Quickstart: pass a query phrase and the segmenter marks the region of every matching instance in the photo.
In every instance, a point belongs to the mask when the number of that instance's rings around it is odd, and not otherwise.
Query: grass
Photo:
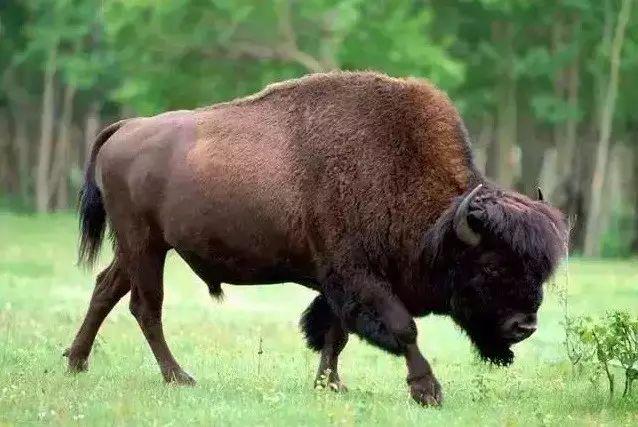
[[[404,362],[352,338],[342,356],[341,373],[350,390],[346,395],[311,388],[318,357],[305,348],[297,326],[299,315],[313,297],[313,292],[292,284],[258,287],[223,286],[227,297],[222,304],[208,298],[206,287],[174,254],[169,257],[165,279],[165,327],[168,341],[182,366],[199,381],[194,389],[164,385],[149,349],[124,300],[109,317],[98,336],[87,374],[67,375],[62,351],[71,341],[83,317],[93,285],[93,274],[75,268],[76,221],[72,215],[37,217],[0,213],[0,425],[24,424],[151,425],[323,425],[327,424],[364,425],[638,425],[638,392],[629,399],[608,400],[604,383],[573,375],[562,346],[560,290],[566,286],[565,269],[557,274],[554,285],[550,285],[540,315],[540,331],[514,348],[518,357],[510,368],[494,368],[477,361],[467,339],[445,318],[431,317],[419,320],[419,342],[444,387],[445,403],[441,409],[423,408],[412,402],[406,388]],[[616,307],[638,311],[638,262],[634,261],[571,261],[569,267],[569,309],[575,314],[597,314]],[[107,254],[100,259],[103,266],[108,262]],[[260,339],[263,343],[263,353],[258,355]]]

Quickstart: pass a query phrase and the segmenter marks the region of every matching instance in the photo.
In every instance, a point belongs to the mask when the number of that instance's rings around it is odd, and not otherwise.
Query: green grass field
[[[515,347],[516,359],[510,368],[494,368],[477,361],[467,339],[445,318],[430,317],[419,320],[419,342],[444,388],[445,402],[441,409],[422,408],[411,400],[407,391],[404,362],[352,338],[342,356],[341,374],[350,391],[342,395],[312,388],[318,356],[306,349],[297,326],[298,318],[314,294],[297,285],[238,287],[224,285],[225,301],[219,304],[208,297],[206,287],[173,253],[169,257],[165,279],[164,319],[167,339],[181,365],[199,381],[197,387],[185,388],[165,385],[151,353],[124,300],[109,317],[98,336],[87,374],[68,375],[62,352],[71,341],[83,317],[93,286],[93,274],[75,268],[76,220],[72,215],[33,217],[0,213],[0,425],[24,424],[151,425],[323,425],[327,424],[364,425],[638,425],[638,391],[629,399],[608,401],[605,383],[592,384],[587,376],[574,376],[563,349],[561,290],[568,286],[570,312],[598,314],[616,308],[638,311],[638,261],[570,261],[568,278],[564,267],[549,288],[541,311],[539,333]],[[102,266],[108,262],[107,252],[99,259]],[[260,339],[264,350],[258,355]]]

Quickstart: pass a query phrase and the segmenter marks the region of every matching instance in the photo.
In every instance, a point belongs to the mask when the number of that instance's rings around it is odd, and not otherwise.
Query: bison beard
[[[472,342],[479,355],[484,361],[501,366],[508,366],[514,361],[514,354],[510,348],[510,344],[505,340],[499,337],[499,331],[485,325],[495,324],[495,321],[475,319],[471,321],[460,321],[455,319],[456,322],[468,336]]]
[[[501,366],[508,366],[513,362],[514,354],[510,348],[509,345],[502,341],[493,340],[479,341],[476,339],[478,338],[470,336],[477,349],[479,356],[484,360],[493,364]]]
[[[322,352],[316,379],[326,379],[335,390],[345,390],[337,372],[338,359],[351,331],[374,345],[405,358],[411,396],[423,405],[439,405],[442,401],[441,387],[417,345],[414,317],[433,313],[451,315],[470,337],[483,358],[497,364],[510,364],[513,357],[507,337],[516,336],[514,326],[535,329],[535,325],[515,323],[514,316],[496,321],[492,313],[514,313],[522,319],[538,310],[542,285],[562,257],[566,233],[562,215],[545,202],[493,187],[474,165],[467,131],[454,105],[447,96],[424,79],[397,79],[371,72],[336,72],[308,76],[272,86],[253,96],[203,108],[128,119],[107,127],[97,137],[88,162],[80,207],[81,230],[80,261],[90,264],[95,260],[108,222],[113,235],[114,261],[98,276],[87,314],[67,354],[70,371],[84,371],[100,325],[119,300],[130,291],[130,310],[138,323],[167,382],[195,384],[168,348],[162,324],[164,262],[170,249],[175,251],[209,287],[210,295],[221,297],[220,283],[236,284],[299,283],[320,293],[302,316],[301,324],[309,348]],[[464,305],[451,308],[454,294]]]

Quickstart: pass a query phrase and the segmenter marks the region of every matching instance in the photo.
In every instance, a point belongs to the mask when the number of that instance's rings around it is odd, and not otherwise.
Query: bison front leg
[[[404,306],[391,291],[390,285],[369,275],[353,274],[350,280],[326,280],[324,292],[327,300],[335,313],[341,318],[348,329],[372,344],[396,355],[404,355],[408,370],[407,381],[412,397],[421,404],[431,406],[441,405],[443,398],[441,388],[429,364],[417,346],[417,329],[414,320]]]
[[[429,364],[420,351],[416,343],[406,346],[405,357],[408,370],[407,382],[410,388],[412,398],[421,404],[429,406],[440,406],[443,400],[442,390]]]

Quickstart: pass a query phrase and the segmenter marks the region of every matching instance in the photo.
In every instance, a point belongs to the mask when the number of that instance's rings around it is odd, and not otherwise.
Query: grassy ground
[[[210,300],[205,287],[174,254],[170,256],[166,274],[165,320],[167,337],[178,360],[199,382],[193,389],[164,385],[146,342],[123,301],[110,316],[99,334],[88,374],[67,375],[62,351],[71,341],[84,314],[93,285],[91,275],[74,267],[76,226],[73,216],[27,217],[0,213],[0,425],[15,424],[180,425],[187,423],[214,425],[319,425],[323,424],[402,425],[566,425],[638,425],[638,396],[608,403],[605,386],[572,374],[562,346],[560,290],[566,286],[566,272],[559,272],[540,313],[540,331],[514,349],[518,357],[511,368],[488,367],[475,359],[467,339],[445,318],[426,318],[419,321],[419,341],[444,388],[446,400],[442,409],[425,409],[412,402],[407,392],[403,362],[352,338],[343,354],[341,373],[351,391],[340,395],[311,387],[317,361],[316,355],[305,349],[297,325],[299,316],[314,294],[294,284],[263,287],[224,287],[227,299],[221,304]],[[638,309],[638,262],[634,261],[571,261],[569,268],[569,309],[575,313],[600,313],[613,308]],[[262,339],[263,354],[257,354]]]

